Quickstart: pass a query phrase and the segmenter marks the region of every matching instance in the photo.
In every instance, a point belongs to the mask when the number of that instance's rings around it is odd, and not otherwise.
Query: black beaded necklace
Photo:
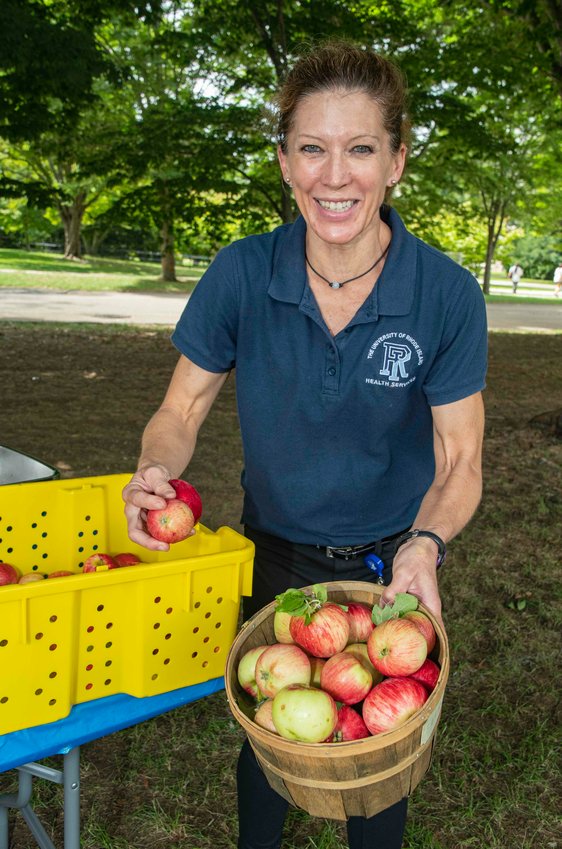
[[[329,286],[333,289],[338,289],[342,287],[347,283],[357,280],[371,272],[383,259],[386,255],[390,246],[390,240],[389,243],[381,254],[371,267],[361,274],[343,281],[341,282],[331,281],[318,272],[312,265],[309,260],[305,250],[305,259],[306,263],[314,273],[321,279],[328,283]]]

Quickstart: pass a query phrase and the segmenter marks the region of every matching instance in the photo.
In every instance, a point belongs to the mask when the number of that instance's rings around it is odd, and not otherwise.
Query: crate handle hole
[[[8,702],[8,697],[4,696],[1,698],[0,699],[0,703],[2,704],[6,704],[4,703]]]

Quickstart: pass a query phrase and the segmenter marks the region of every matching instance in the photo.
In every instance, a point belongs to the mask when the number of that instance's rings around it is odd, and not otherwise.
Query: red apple
[[[44,580],[45,576],[41,573],[37,572],[32,572],[24,574],[20,577],[18,583],[23,584],[33,583]]]
[[[148,533],[155,539],[168,543],[175,543],[183,540],[190,536],[194,526],[194,515],[190,507],[183,501],[179,499],[169,499],[165,508],[147,511],[146,525]]]
[[[292,617],[290,613],[279,610],[275,610],[273,623],[276,642],[288,644],[295,643],[290,633],[290,622]]]
[[[387,678],[373,688],[364,700],[362,711],[364,721],[371,734],[377,734],[392,730],[402,725],[423,706],[428,697],[427,689],[419,682],[409,678]]]
[[[19,579],[19,574],[15,567],[8,563],[0,562],[0,586],[2,585],[17,584]]]
[[[321,673],[321,688],[332,695],[336,701],[349,705],[356,704],[364,699],[372,687],[372,677],[366,666],[350,652],[340,652],[327,659]]]
[[[273,733],[278,734],[277,730],[273,721],[272,714],[273,699],[268,699],[261,702],[258,706],[254,718],[256,723],[267,730]]]
[[[294,684],[282,688],[274,698],[272,708],[272,717],[276,728],[279,734],[287,739],[310,743],[326,741],[331,735],[337,722],[337,707],[335,702],[329,694],[320,689],[304,685]]]
[[[359,739],[363,739],[371,735],[361,715],[354,708],[344,704],[338,708],[338,718],[336,726],[333,733],[333,742],[345,742]]]
[[[260,692],[264,697],[273,698],[279,690],[290,684],[309,684],[311,675],[310,660],[304,651],[295,644],[288,645],[275,643],[262,652],[256,661],[255,672],[255,678]]]
[[[238,664],[237,673],[238,680],[241,687],[254,698],[258,697],[259,693],[256,681],[256,662],[259,657],[269,646],[264,644],[247,650],[241,658]]]
[[[174,489],[176,493],[176,498],[184,502],[192,511],[194,519],[194,524],[198,522],[202,514],[202,501],[197,489],[187,482],[180,479],[173,479],[168,482]]]
[[[66,570],[57,570],[59,571],[54,571],[48,574],[47,578],[51,579],[52,578],[58,578],[62,577],[71,576],[75,574],[74,572]]]
[[[366,643],[352,643],[347,645],[343,651],[353,655],[364,664],[372,675],[373,685],[377,683],[383,679],[383,675],[373,665],[369,657],[367,645]]]
[[[426,660],[418,670],[410,675],[411,678],[423,684],[431,694],[436,685],[440,674],[440,668],[435,662],[428,658]]]
[[[340,606],[326,601],[317,612],[313,613],[309,623],[307,624],[304,616],[292,616],[290,624],[290,633],[295,642],[306,650],[311,655],[327,658],[343,650],[347,644],[349,635],[349,624],[346,614]]]
[[[372,618],[372,608],[365,604],[357,602],[349,602],[345,604],[347,608],[346,614],[350,625],[350,631],[348,641],[350,643],[356,643],[367,642],[368,638],[375,627]]]
[[[142,563],[141,559],[135,554],[128,552],[120,553],[113,556],[113,560],[114,560],[118,567],[123,567],[137,564]]]
[[[373,665],[384,675],[389,677],[406,676],[420,668],[427,656],[427,643],[425,637],[414,623],[403,618],[387,620],[376,627],[371,634],[367,643],[368,654]]]
[[[117,568],[117,564],[113,557],[105,553],[98,553],[96,552],[87,558],[84,562],[83,569],[82,568],[83,573],[87,573],[101,571],[108,571],[106,570]]]
[[[423,634],[426,640],[428,646],[427,650],[428,656],[431,652],[436,644],[436,633],[433,625],[430,619],[421,611],[416,610],[405,613],[402,618],[412,621],[419,629]]]

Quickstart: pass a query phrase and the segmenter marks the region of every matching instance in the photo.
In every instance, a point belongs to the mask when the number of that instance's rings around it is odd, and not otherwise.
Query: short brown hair
[[[401,71],[395,64],[371,50],[343,40],[331,40],[309,50],[298,59],[288,74],[278,93],[276,100],[278,114],[277,125],[278,143],[285,152],[287,136],[293,124],[295,110],[302,99],[316,92],[328,90],[360,91],[365,93],[375,101],[380,108],[385,128],[389,135],[392,153],[397,153],[402,143],[407,141],[408,124],[406,116],[406,83]]]

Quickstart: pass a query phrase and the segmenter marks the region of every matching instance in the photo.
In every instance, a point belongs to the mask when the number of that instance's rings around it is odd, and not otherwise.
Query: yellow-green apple
[[[427,656],[427,641],[415,623],[402,618],[394,618],[377,625],[368,639],[367,646],[369,657],[374,666],[384,675],[389,677],[406,676],[420,668]]]
[[[290,684],[310,684],[311,670],[309,657],[299,646],[275,643],[262,652],[256,661],[255,676],[259,692],[267,698],[273,698],[279,690]]]
[[[427,653],[430,654],[436,643],[436,633],[433,625],[430,619],[422,611],[414,610],[404,614],[402,618],[406,619],[414,623],[424,635],[428,646]]]
[[[84,562],[83,569],[82,568],[83,573],[89,573],[117,568],[117,564],[112,556],[106,553],[96,552],[87,558]]]
[[[419,669],[410,675],[410,677],[422,683],[428,690],[431,693],[435,687],[439,678],[440,672],[439,666],[428,657]]]
[[[265,644],[247,650],[241,658],[238,664],[237,672],[238,682],[245,692],[249,693],[252,697],[257,698],[259,694],[257,685],[255,672],[257,659],[269,646]]]
[[[120,567],[134,565],[138,564],[142,562],[140,558],[135,554],[128,552],[124,552],[113,555],[113,559],[119,568]]]
[[[358,711],[350,706],[344,704],[338,707],[338,719],[333,733],[332,742],[346,742],[359,739],[363,739],[371,735],[362,717]]]
[[[294,642],[290,632],[290,622],[292,617],[290,613],[276,609],[274,616],[273,625],[275,638],[278,643],[290,644]]]
[[[256,723],[267,730],[273,733],[278,734],[277,730],[273,721],[272,714],[272,708],[273,702],[270,698],[261,702],[258,706],[254,718]]]
[[[347,611],[345,611],[349,621],[350,629],[348,643],[355,643],[366,642],[375,626],[372,619],[372,608],[365,604],[358,602],[346,602]]]
[[[373,685],[377,683],[383,679],[383,675],[374,667],[369,657],[367,645],[366,643],[353,643],[347,645],[343,651],[353,654],[358,659],[366,665],[372,676],[373,681]]]
[[[365,665],[351,653],[342,651],[327,659],[321,673],[321,688],[330,694],[338,702],[349,705],[356,704],[363,700],[372,687],[372,676]]]
[[[31,572],[25,574],[20,577],[18,583],[23,584],[33,583],[41,581],[45,579],[44,573],[35,572]]]
[[[349,623],[345,612],[338,604],[327,602],[309,617],[310,621],[308,623],[305,616],[291,616],[290,633],[295,642],[306,650],[311,655],[327,658],[344,649],[347,644],[349,636]]]
[[[17,569],[12,565],[4,562],[0,562],[0,586],[5,585],[14,584],[18,583],[19,579],[19,574]]]
[[[337,706],[333,698],[323,690],[298,683],[282,688],[274,698],[272,708],[272,716],[276,729],[281,736],[290,740],[312,743],[326,741],[332,734],[337,722]]]
[[[176,543],[189,537],[193,531],[194,523],[194,516],[190,507],[183,501],[177,498],[168,500],[165,508],[148,510],[146,518],[146,525],[148,533],[155,539],[168,543]]]
[[[390,677],[375,685],[363,702],[362,715],[367,727],[372,735],[392,730],[401,726],[422,707],[428,697],[427,689],[419,682],[409,678],[396,678]]]
[[[321,676],[322,670],[326,662],[326,659],[310,656],[309,659],[310,660],[311,672],[310,682],[311,686],[321,687]]]
[[[194,524],[198,522],[202,514],[202,501],[199,493],[195,487],[189,483],[180,479],[173,479],[168,482],[174,489],[176,494],[176,498],[184,502],[192,510]]]

